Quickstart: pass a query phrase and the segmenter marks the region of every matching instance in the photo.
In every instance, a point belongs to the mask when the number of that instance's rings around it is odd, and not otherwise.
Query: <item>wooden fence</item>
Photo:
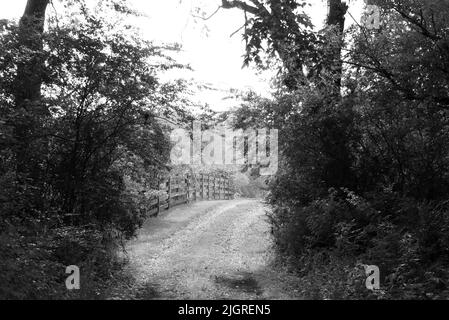
[[[156,196],[151,200],[148,207],[146,207],[147,215],[153,217],[158,215],[163,210],[167,210],[172,207],[182,204],[188,203],[192,201],[203,200],[228,200],[233,198],[233,193],[231,189],[230,180],[227,178],[214,176],[212,175],[201,174],[195,177],[191,175],[181,176],[177,175],[163,180],[159,185],[159,190],[163,192],[162,195]]]

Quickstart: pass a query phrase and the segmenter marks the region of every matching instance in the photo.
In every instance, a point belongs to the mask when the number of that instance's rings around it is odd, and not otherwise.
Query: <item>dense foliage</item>
[[[162,112],[176,114],[178,110],[170,106],[181,88],[175,84],[162,84],[157,77],[158,71],[179,66],[163,53],[165,49],[142,40],[136,30],[126,23],[128,16],[135,14],[118,1],[100,1],[97,7],[89,7],[86,2],[66,2],[58,6],[57,12],[48,12],[44,32],[23,32],[25,22],[2,21],[0,39],[0,236],[2,245],[0,249],[0,298],[38,298],[75,297],[92,298],[103,297],[121,263],[115,254],[122,241],[132,236],[145,219],[145,206],[151,195],[151,190],[158,187],[158,176],[164,172],[169,153],[168,136],[156,116]],[[65,287],[65,268],[69,265],[77,265],[81,270],[81,290],[71,294]],[[33,89],[29,79],[37,79],[37,94],[31,97],[27,91]]]
[[[332,25],[321,31],[312,45],[317,51],[317,63],[326,66],[319,74],[298,77],[298,86],[290,87],[280,80],[275,99],[252,98],[236,112],[235,126],[244,128],[263,121],[268,126],[280,128],[281,161],[278,174],[273,179],[268,200],[273,209],[270,215],[278,253],[303,277],[304,295],[316,298],[449,298],[449,237],[449,209],[447,205],[449,180],[449,102],[448,98],[449,76],[449,7],[446,1],[433,0],[387,1],[370,1],[382,9],[382,21],[380,30],[369,30],[357,24],[341,34],[329,31]],[[327,38],[327,44],[340,44],[343,70],[340,94],[334,95],[336,83],[331,76],[339,75],[325,57],[330,47],[319,41],[321,37]],[[365,288],[362,264],[380,266],[382,291],[372,294]]]
[[[222,8],[237,8],[245,11],[246,64],[254,62],[261,68],[279,68],[272,100],[252,94],[246,95],[244,105],[231,113],[235,128],[273,127],[280,129],[280,170],[271,180],[267,201],[271,206],[269,216],[279,258],[301,276],[304,296],[312,298],[405,298],[436,299],[449,297],[449,20],[449,7],[446,0],[370,0],[382,10],[380,30],[370,30],[358,24],[344,30],[346,2],[338,0],[329,0],[329,12],[326,28],[315,32],[304,10],[307,1],[277,0],[222,1]],[[96,8],[83,1],[64,1],[55,11],[44,13],[49,0],[29,0],[26,12],[36,10],[39,16],[22,18],[20,22],[0,20],[0,205],[0,298],[101,298],[111,294],[106,288],[120,288],[116,282],[122,263],[116,253],[125,239],[132,237],[145,219],[145,207],[167,166],[169,142],[161,117],[186,125],[192,118],[178,103],[185,87],[182,81],[166,84],[157,79],[159,71],[180,66],[163,52],[177,47],[159,47],[143,40],[127,21],[136,14],[120,0],[102,0]],[[257,168],[248,168],[248,176],[239,175],[236,184],[242,194],[257,195],[248,185],[265,188],[265,181],[257,179]],[[82,269],[82,289],[74,293],[65,289],[65,268],[75,264]],[[363,268],[366,264],[380,266],[381,290],[374,293],[366,289]],[[214,115],[204,112],[202,120],[208,125]]]

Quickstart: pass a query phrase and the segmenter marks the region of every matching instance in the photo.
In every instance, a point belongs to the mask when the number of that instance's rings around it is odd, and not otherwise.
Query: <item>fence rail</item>
[[[163,193],[152,198],[145,210],[147,215],[152,217],[156,216],[162,211],[178,205],[188,203],[192,201],[203,200],[228,200],[233,198],[233,193],[231,189],[230,180],[227,178],[211,175],[201,174],[197,176],[188,175],[184,176],[178,175],[164,179],[159,185],[159,191],[163,191]]]

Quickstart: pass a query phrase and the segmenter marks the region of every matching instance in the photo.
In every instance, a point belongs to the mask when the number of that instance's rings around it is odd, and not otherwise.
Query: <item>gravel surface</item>
[[[270,230],[265,213],[266,209],[260,201],[254,200],[240,199],[228,201],[205,201],[177,207],[147,221],[136,239],[127,245],[130,261],[130,267],[140,286],[145,289],[139,298],[147,299],[297,299],[292,285],[295,281],[294,277],[272,267],[272,256]]]

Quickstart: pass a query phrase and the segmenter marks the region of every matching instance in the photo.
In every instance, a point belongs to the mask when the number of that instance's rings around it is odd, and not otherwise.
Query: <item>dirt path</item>
[[[128,248],[132,271],[141,285],[148,289],[141,298],[178,299],[286,299],[295,298],[294,289],[289,286],[290,276],[270,268],[271,254],[270,234],[263,204],[256,200],[241,199],[229,201],[204,201],[174,208],[158,217],[147,221],[136,240],[129,243]]]

